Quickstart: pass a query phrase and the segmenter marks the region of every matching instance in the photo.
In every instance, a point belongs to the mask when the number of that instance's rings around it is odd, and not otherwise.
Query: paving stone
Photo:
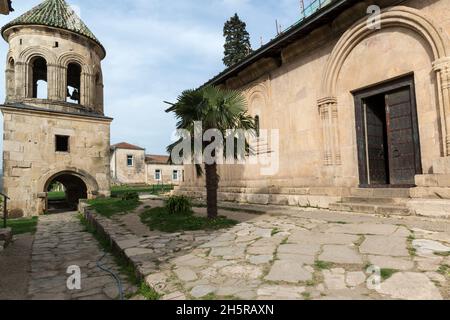
[[[204,259],[191,254],[189,254],[184,256],[177,258],[172,261],[172,263],[178,266],[197,267],[203,266],[208,264],[207,260]]]
[[[210,254],[210,256],[215,257],[220,256],[225,258],[223,259],[230,260],[237,259],[241,258],[245,256],[245,247],[242,247],[235,244],[234,246],[224,247],[212,248],[212,250]]]
[[[256,256],[250,256],[247,258],[250,263],[257,265],[267,264],[273,260],[273,255],[260,255]]]
[[[180,280],[187,282],[189,282],[194,281],[198,279],[198,277],[196,273],[190,269],[185,267],[180,267],[182,268],[175,269],[174,272]]]
[[[392,269],[403,271],[407,271],[413,269],[414,267],[414,262],[411,260],[407,258],[403,258],[386,256],[377,256],[369,255],[368,258],[369,262],[373,265],[381,268]]]
[[[366,236],[366,239],[360,247],[360,252],[365,254],[380,255],[386,256],[409,257],[409,253],[407,249],[407,240],[401,237],[379,236]]]
[[[346,276],[346,284],[350,287],[356,287],[365,283],[367,278],[365,274],[362,272],[348,272]]]
[[[306,255],[288,254],[277,254],[277,258],[282,261],[289,261],[296,262],[302,264],[309,265],[313,265],[315,262],[315,257],[310,255]]]
[[[277,249],[275,245],[267,245],[261,246],[253,245],[247,248],[247,253],[253,255],[271,255],[275,253],[276,249]]]
[[[290,243],[297,243],[305,245],[306,244],[317,244],[321,245],[326,244],[347,245],[351,245],[359,240],[359,236],[346,234],[342,234],[322,233],[307,231],[294,231],[287,241]]]
[[[179,291],[175,292],[165,295],[161,298],[161,300],[170,301],[180,301],[187,300],[185,294]]]
[[[272,235],[273,229],[264,229],[258,228],[253,231],[253,234],[259,237],[266,238],[270,238]]]
[[[425,272],[426,276],[431,280],[440,283],[442,285],[444,285],[446,282],[447,281],[445,276],[439,273],[435,272]]]
[[[404,273],[397,273],[381,284],[380,288],[376,291],[381,294],[389,296],[395,299],[410,300],[442,300],[442,297],[439,291],[436,287],[425,274],[408,272]]]
[[[261,267],[250,265],[231,265],[233,266],[228,266],[221,269],[219,272],[222,275],[233,278],[246,279],[257,279],[263,275],[263,270]]]
[[[363,224],[353,224],[337,225],[330,228],[326,230],[326,233],[338,233],[358,235],[390,235],[398,230],[398,226],[383,224],[375,224],[365,223]]]
[[[440,253],[450,253],[450,247],[444,245],[439,242],[431,240],[421,239],[417,240],[413,240],[412,245],[413,243],[413,247],[417,250],[417,254],[425,254],[429,253],[431,254],[435,252]]]
[[[339,290],[346,289],[346,282],[345,284],[346,279],[344,274],[340,274],[332,273],[332,272],[328,270],[324,270],[323,273],[325,286],[326,286],[328,290]]]
[[[444,259],[441,257],[435,256],[432,256],[428,257],[415,257],[414,260],[417,264],[417,266],[418,270],[423,271],[437,271],[440,267]]]
[[[280,254],[291,254],[306,255],[315,256],[320,250],[320,245],[316,244],[303,245],[301,244],[286,244],[284,245],[280,245],[278,248],[277,252]]]
[[[319,260],[329,262],[340,264],[363,264],[362,257],[357,253],[355,249],[347,246],[339,245],[325,245],[323,248],[323,253],[319,256]]]
[[[272,286],[266,285],[261,287],[257,290],[257,294],[259,299],[264,299],[266,298],[270,300],[293,300],[302,299],[302,295],[305,291],[305,287],[285,286],[277,285]]]
[[[190,293],[194,298],[202,298],[210,294],[214,293],[217,289],[217,288],[212,286],[206,285],[201,285],[193,288]]]
[[[297,282],[312,280],[312,273],[305,270],[302,264],[296,262],[288,261],[275,261],[275,262],[271,269],[269,274],[265,278],[265,280],[272,281],[279,281],[293,283],[299,283]]]

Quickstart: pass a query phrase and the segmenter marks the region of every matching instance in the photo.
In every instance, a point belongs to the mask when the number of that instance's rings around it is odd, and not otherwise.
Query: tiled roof
[[[170,158],[169,156],[161,155],[146,155],[146,163],[149,164],[165,164],[163,165],[169,164],[169,160]]]
[[[3,34],[5,30],[13,26],[26,25],[40,25],[63,29],[73,32],[86,37],[94,41],[102,46],[100,42],[65,0],[44,0],[43,2],[24,14],[10,22],[1,29],[1,33]]]
[[[145,150],[145,149],[135,145],[130,144],[125,142],[122,142],[111,146],[111,149],[118,149],[135,150]]]

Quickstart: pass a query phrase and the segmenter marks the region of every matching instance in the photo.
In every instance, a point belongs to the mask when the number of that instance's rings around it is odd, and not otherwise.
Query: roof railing
[[[301,23],[306,19],[308,18],[318,11],[327,6],[335,0],[313,0],[307,5],[306,5],[300,13],[300,19],[294,24],[282,32],[281,31],[280,35],[299,25]]]

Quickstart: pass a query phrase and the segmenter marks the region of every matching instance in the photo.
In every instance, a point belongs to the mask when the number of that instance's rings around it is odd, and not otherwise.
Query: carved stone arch
[[[40,57],[44,58],[47,62],[48,65],[55,65],[57,60],[56,55],[51,51],[43,47],[37,46],[33,46],[27,48],[20,53],[19,57],[19,61],[25,64],[29,64],[32,59],[36,57]]]
[[[16,85],[15,73],[16,65],[16,60],[13,55],[13,52],[10,50],[7,55],[6,64],[5,76],[6,86],[6,101],[10,101],[14,99],[16,95],[16,89],[15,91]]]
[[[433,53],[434,60],[437,61],[443,58],[447,57],[449,51],[448,46],[449,40],[444,41],[446,35],[440,32],[436,26],[417,9],[401,6],[389,8],[381,12],[380,17],[382,30],[398,27],[406,28],[415,32],[421,36],[429,45]],[[344,63],[354,48],[365,39],[380,30],[369,28],[366,17],[358,22],[343,35],[334,48],[326,66],[322,82],[322,87],[321,91],[322,97],[332,97],[336,95],[336,88],[339,74]]]
[[[367,18],[363,18],[344,33],[334,48],[329,58],[323,75],[318,103],[319,114],[322,122],[324,150],[324,165],[341,165],[341,158],[338,125],[338,104],[336,92],[340,72],[346,60],[354,48],[365,39],[379,30],[368,26]],[[433,66],[437,73],[441,112],[446,115],[443,126],[446,132],[443,136],[447,136],[447,141],[443,142],[446,153],[450,156],[450,137],[449,133],[450,125],[450,86],[441,85],[450,82],[450,76],[449,41],[447,36],[429,19],[423,15],[421,11],[413,8],[402,6],[397,6],[383,10],[380,15],[381,27],[383,31],[389,28],[405,28],[413,31],[424,39],[433,53],[434,61]]]
[[[80,88],[81,92],[80,99],[80,104],[90,109],[95,108],[95,82],[93,68],[87,61],[85,57],[77,53],[69,52],[61,55],[58,59],[57,64],[60,69],[59,74],[60,80],[60,84],[62,84],[62,88],[60,88],[59,94],[65,99],[67,91],[67,72],[69,64],[74,63],[78,64],[81,68],[81,83]]]
[[[62,67],[65,68],[71,63],[76,63],[80,65],[82,69],[82,72],[91,75],[93,74],[93,69],[82,55],[76,53],[70,52],[69,53],[65,53],[58,57],[57,64]]]
[[[62,183],[66,188],[66,195],[68,203],[73,203],[74,207],[78,204],[78,200],[85,197],[89,199],[93,198],[98,194],[99,186],[95,178],[85,171],[79,169],[66,167],[49,171],[38,180],[37,190],[39,194],[37,197],[41,199],[41,203],[39,206],[39,214],[48,210],[48,203],[47,194],[50,184],[55,181]]]
[[[263,99],[265,107],[269,105],[269,95],[268,88],[266,83],[260,83],[248,89],[246,93],[247,99],[249,106],[251,106],[253,101],[257,98],[260,97]]]
[[[80,169],[75,168],[65,167],[66,168],[55,169],[48,172],[41,177],[38,182],[37,190],[44,193],[47,192],[49,184],[59,176],[64,175],[72,175],[81,179],[86,185],[88,189],[88,193],[92,195],[96,195],[99,190],[99,186],[95,178],[85,171]]]

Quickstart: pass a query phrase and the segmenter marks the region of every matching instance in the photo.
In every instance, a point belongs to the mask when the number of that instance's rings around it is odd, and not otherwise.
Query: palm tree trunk
[[[217,164],[207,165],[206,163],[205,168],[206,181],[207,197],[207,213],[209,219],[214,219],[218,217],[218,205],[217,203],[218,199],[218,191],[219,179],[217,171]]]

